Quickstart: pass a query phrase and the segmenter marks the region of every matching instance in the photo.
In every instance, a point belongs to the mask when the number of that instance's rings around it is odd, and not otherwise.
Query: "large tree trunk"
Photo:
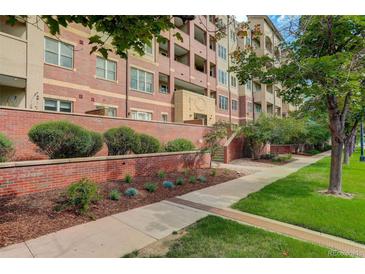
[[[337,138],[332,138],[331,162],[330,178],[330,182],[328,190],[329,193],[334,194],[341,194],[342,192],[342,160],[343,146],[343,142],[338,142],[338,140],[334,140]]]
[[[344,144],[344,151],[343,164],[344,164],[348,165],[350,161],[351,147],[351,142],[348,142]]]

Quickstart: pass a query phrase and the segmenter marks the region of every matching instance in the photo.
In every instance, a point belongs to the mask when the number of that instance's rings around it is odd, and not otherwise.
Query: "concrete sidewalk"
[[[206,210],[168,201],[164,201],[138,208],[72,227],[34,239],[0,249],[0,257],[96,257],[100,258],[107,257],[119,257],[131,252],[142,248],[169,235],[173,232],[188,226],[211,213]],[[327,153],[311,157],[297,157],[297,160],[286,165],[268,168],[262,171],[227,182],[183,195],[179,198],[188,201],[222,209],[227,209],[232,204],[278,179],[282,178],[303,167],[313,163],[327,155]],[[231,165],[221,166],[234,169]]]

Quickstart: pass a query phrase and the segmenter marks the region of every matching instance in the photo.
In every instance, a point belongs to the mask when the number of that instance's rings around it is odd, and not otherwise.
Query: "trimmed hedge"
[[[134,153],[138,154],[155,153],[160,151],[160,147],[161,147],[159,140],[150,135],[144,134],[138,134],[140,142],[140,146],[137,150],[133,151]]]
[[[13,145],[12,143],[4,134],[0,133],[0,162],[5,162],[10,154],[13,150]]]
[[[116,128],[112,128],[104,133],[104,140],[107,145],[108,149],[108,155],[124,155],[131,152],[139,151],[141,146],[140,137],[136,134],[134,130],[128,127],[123,126]]]
[[[79,126],[66,121],[53,121],[39,124],[32,127],[28,134],[29,139],[41,149],[46,154],[52,159],[80,157],[86,157],[95,155],[102,147],[102,136],[98,133],[89,131]]]
[[[195,149],[195,147],[193,143],[189,140],[183,138],[179,138],[168,142],[165,146],[165,151],[168,152],[173,152],[186,151],[190,151]]]

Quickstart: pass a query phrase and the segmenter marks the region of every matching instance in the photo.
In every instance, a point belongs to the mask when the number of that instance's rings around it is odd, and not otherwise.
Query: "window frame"
[[[218,100],[218,105],[219,109],[226,111],[228,111],[228,97],[223,95],[219,95]],[[223,99],[225,100],[222,100]]]
[[[232,111],[236,111],[234,112],[238,111],[238,100],[234,99],[231,100],[231,105]]]
[[[218,83],[224,86],[228,86],[228,73],[226,71],[219,69],[218,70]],[[223,83],[221,80],[221,75],[222,77]]]
[[[56,66],[67,69],[72,70],[74,69],[74,45],[61,41],[51,38],[47,36],[44,36],[44,50],[43,54],[44,58],[44,63],[50,65]],[[50,52],[52,51],[47,50],[46,44],[47,40],[51,40],[57,43],[57,64],[51,63],[46,61],[46,53],[47,51],[52,53],[55,54],[55,52]],[[61,50],[61,44],[63,44],[72,48],[71,53],[71,57],[63,55],[66,57],[71,58],[71,63],[72,63],[71,67],[69,67],[61,65],[61,55],[62,57]]]
[[[226,61],[227,59],[227,49],[223,46],[219,44],[218,45],[218,57]]]
[[[131,111],[131,115],[133,120],[148,121],[152,121],[153,115],[153,113],[148,111],[132,110]],[[151,119],[141,119],[135,118],[133,117],[134,113],[135,114],[137,118],[140,114],[147,114],[149,115]]]
[[[135,91],[142,92],[148,94],[153,94],[154,92],[154,73],[149,72],[135,67],[131,67],[130,70],[130,89]],[[134,87],[132,85],[133,78],[132,80],[132,70],[136,70],[137,72],[137,78],[136,76],[137,85],[138,86]],[[151,91],[147,91],[147,74],[149,74],[152,76]],[[140,72],[141,72],[145,73],[144,78],[144,85],[145,89],[140,89],[139,84],[140,86]]]
[[[117,61],[106,59],[102,57],[98,56],[96,56],[96,78],[98,79],[110,81],[115,82],[117,81]],[[97,75],[97,68],[98,70],[97,64],[97,60],[99,59],[103,61],[104,61],[105,68],[104,71],[104,77]],[[108,71],[109,73],[108,67],[108,63],[114,63],[115,65],[115,69],[114,73],[115,79],[108,79]]]
[[[65,113],[73,113],[73,102],[71,101],[64,100],[51,98],[45,97],[44,98],[44,103],[43,107],[44,111],[60,112]],[[55,101],[56,103],[56,110],[47,110],[46,107],[46,103],[47,99],[49,101]],[[61,102],[68,103],[70,104],[70,112],[66,111],[61,111]]]

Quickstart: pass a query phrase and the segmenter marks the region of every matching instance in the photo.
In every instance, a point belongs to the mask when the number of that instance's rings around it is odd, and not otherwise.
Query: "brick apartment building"
[[[235,75],[227,72],[231,61],[228,54],[240,46],[251,44],[259,54],[267,54],[279,60],[280,52],[278,45],[283,38],[274,25],[267,16],[247,16],[252,25],[260,24],[263,34],[259,41],[248,37],[241,39],[235,35],[235,22],[228,16],[219,16],[227,25],[227,35],[217,42],[213,37],[215,29],[215,16],[198,16],[192,21],[183,23],[179,18],[175,18],[176,29],[163,33],[169,42],[160,44],[152,40],[152,47],[146,46],[145,55],[141,56],[130,51],[128,61],[111,53],[107,60],[96,54],[90,55],[91,46],[87,42],[92,31],[75,24],[62,29],[60,37],[53,37],[41,22],[36,22],[36,17],[30,17],[35,23],[17,23],[14,27],[7,25],[5,16],[0,16],[0,106],[18,107],[39,110],[96,114],[143,120],[152,120],[170,122],[201,123],[211,125],[220,120],[230,121],[234,124],[239,124],[252,119],[255,111],[255,117],[264,112],[284,116],[296,108],[283,102],[277,95],[281,84],[265,85],[255,81],[248,83],[244,86],[239,85]],[[179,41],[173,34],[179,31],[184,41]]]

